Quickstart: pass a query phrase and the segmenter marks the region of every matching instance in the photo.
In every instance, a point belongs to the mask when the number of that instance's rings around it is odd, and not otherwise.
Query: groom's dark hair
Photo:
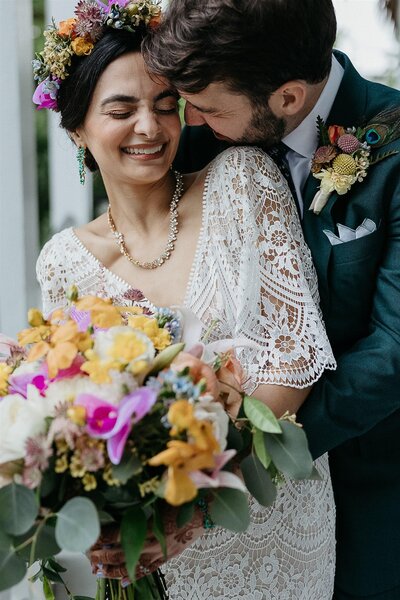
[[[254,101],[265,102],[265,97],[291,79],[302,79],[309,83],[318,83],[328,75],[331,66],[332,50],[336,35],[336,20],[332,0],[170,0],[170,4],[158,29],[145,41],[143,51],[150,72],[167,78],[180,90],[190,93],[198,93],[214,82],[224,82],[232,90],[245,94]]]

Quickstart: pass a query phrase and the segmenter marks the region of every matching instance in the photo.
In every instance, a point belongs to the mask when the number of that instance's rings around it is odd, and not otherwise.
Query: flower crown
[[[33,65],[34,79],[39,82],[33,97],[33,102],[38,105],[37,109],[50,109],[58,112],[57,96],[61,81],[69,76],[68,69],[71,65],[73,56],[86,56],[91,54],[95,45],[103,36],[109,27],[119,30],[126,30],[133,33],[140,28],[151,28],[158,25],[161,15],[161,11],[158,0],[108,0],[104,2],[100,0],[80,0],[75,8],[75,17],[60,22],[58,26],[54,22],[44,32],[45,43],[43,51],[36,55]]]

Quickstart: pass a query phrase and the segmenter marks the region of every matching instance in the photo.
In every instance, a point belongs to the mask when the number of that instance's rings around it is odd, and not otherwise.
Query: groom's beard
[[[286,123],[283,118],[276,117],[269,107],[261,104],[255,104],[251,120],[240,139],[235,140],[235,144],[242,145],[250,144],[253,145],[259,145],[266,149],[270,148],[280,142],[284,136]]]

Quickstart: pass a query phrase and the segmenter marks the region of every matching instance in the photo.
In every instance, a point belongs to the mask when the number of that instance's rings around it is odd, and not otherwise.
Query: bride
[[[181,133],[177,94],[166,81],[152,79],[147,72],[139,49],[149,18],[132,19],[129,29],[114,24],[105,26],[82,55],[74,55],[62,78],[56,82],[52,108],[60,111],[61,123],[77,147],[82,182],[86,168],[100,171],[109,198],[108,212],[80,228],[69,228],[55,235],[43,248],[36,267],[46,315],[64,304],[66,290],[75,283],[81,295],[91,294],[111,298],[120,305],[137,305],[152,313],[156,307],[182,305],[195,312],[211,339],[245,337],[254,343],[237,353],[246,374],[245,391],[264,401],[279,415],[297,410],[324,369],[336,367],[319,311],[316,276],[287,184],[270,158],[257,148],[236,147],[225,151],[201,172],[183,176],[171,170]],[[283,599],[328,600],[332,597],[335,556],[334,504],[326,455],[316,461],[321,480],[284,482],[273,507],[264,508],[251,498],[251,526],[240,535],[217,528],[208,530],[178,556],[168,561],[163,568],[172,600],[239,598],[243,600]],[[50,99],[49,86],[35,94],[37,103]],[[121,8],[131,8],[130,0],[120,0]],[[85,0],[83,4],[95,6],[94,0]],[[75,593],[90,593],[90,590],[75,589]],[[79,588],[77,576],[74,587]]]

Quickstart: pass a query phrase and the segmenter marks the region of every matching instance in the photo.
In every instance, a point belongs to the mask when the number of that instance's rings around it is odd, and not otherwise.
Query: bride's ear
[[[77,147],[84,146],[86,146],[82,133],[78,130],[74,130],[76,131],[69,131],[69,135],[70,139],[74,142]]]
[[[294,80],[286,83],[280,87],[270,95],[268,102],[271,109],[275,115],[281,118],[297,116],[304,108],[307,98],[307,82],[300,80]]]

